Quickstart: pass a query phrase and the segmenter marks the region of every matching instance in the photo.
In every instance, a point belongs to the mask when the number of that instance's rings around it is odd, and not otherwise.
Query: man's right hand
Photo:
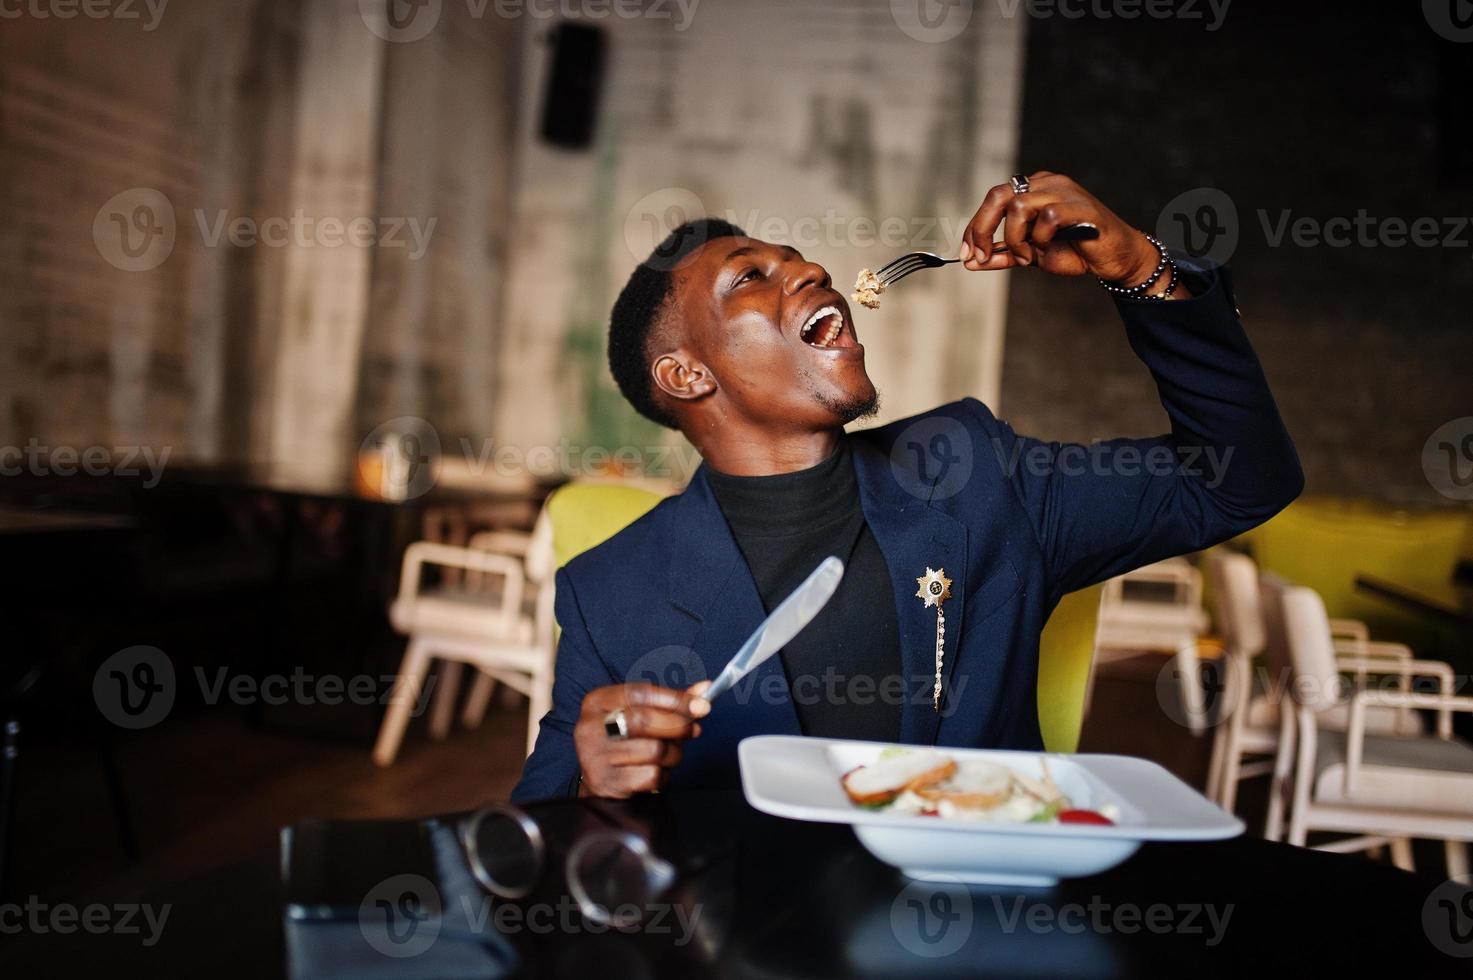
[[[701,734],[697,720],[709,713],[710,703],[701,697],[711,682],[703,681],[683,691],[643,683],[612,685],[593,689],[584,697],[573,737],[582,774],[580,794],[618,798],[659,789],[683,756],[682,743]],[[623,708],[629,733],[626,739],[609,738],[604,723],[610,712]]]

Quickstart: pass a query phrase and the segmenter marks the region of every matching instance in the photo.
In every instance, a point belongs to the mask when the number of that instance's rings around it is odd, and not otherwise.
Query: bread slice
[[[938,803],[944,800],[961,809],[976,810],[991,809],[1003,803],[1013,795],[1013,773],[1005,766],[983,760],[967,760],[947,779],[916,789],[917,794],[929,802]]]
[[[917,789],[945,780],[957,771],[957,762],[944,753],[928,749],[921,749],[878,759],[871,765],[858,767],[843,776],[842,783],[845,792],[854,803],[867,806],[881,805],[890,802],[907,789]]]

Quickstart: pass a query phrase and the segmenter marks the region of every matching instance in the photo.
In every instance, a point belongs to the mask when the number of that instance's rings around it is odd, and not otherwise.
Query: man
[[[1063,594],[1157,560],[1202,549],[1254,527],[1287,505],[1303,487],[1298,460],[1237,315],[1226,270],[1171,255],[1064,175],[1041,172],[992,187],[964,234],[959,255],[972,272],[1032,265],[1059,276],[1094,274],[1113,295],[1131,346],[1150,369],[1171,422],[1170,436],[1079,446],[1022,438],[973,398],[874,429],[845,434],[843,426],[874,412],[878,402],[848,306],[825,271],[789,248],[758,241],[722,221],[696,222],[677,230],[631,277],[613,310],[609,344],[612,373],[635,409],[682,432],[704,457],[688,488],[557,573],[556,606],[561,629],[553,701],[513,799],[582,794],[623,797],[661,787],[735,787],[737,742],[754,733],[791,733],[970,747],[1042,748],[1035,704],[1039,633]],[[708,704],[701,685],[661,686],[650,679],[712,679],[769,610],[830,553],[848,565],[837,593],[807,629],[728,694]],[[1055,237],[1076,224],[1097,228],[1094,240]],[[918,589],[943,579],[939,607]],[[1007,249],[992,244],[1000,224]]]

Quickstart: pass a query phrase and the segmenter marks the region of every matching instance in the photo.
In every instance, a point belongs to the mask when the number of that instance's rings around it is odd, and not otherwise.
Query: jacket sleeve
[[[1193,298],[1174,301],[1116,299],[1131,346],[1152,374],[1171,425],[1171,434],[1149,439],[1118,439],[1087,445],[1047,442],[1018,435],[977,401],[967,402],[977,411],[1009,483],[1027,511],[1042,550],[1056,596],[1158,560],[1206,548],[1259,525],[1292,501],[1302,490],[1303,478],[1298,458],[1235,308],[1228,269],[1172,256],[1192,280]]]
[[[591,690],[615,682],[598,654],[580,609],[570,577],[565,567],[556,573],[555,614],[562,631],[557,648],[552,707],[542,719],[534,750],[525,763],[522,775],[511,795],[513,802],[576,795],[580,771],[573,736],[584,696]]]

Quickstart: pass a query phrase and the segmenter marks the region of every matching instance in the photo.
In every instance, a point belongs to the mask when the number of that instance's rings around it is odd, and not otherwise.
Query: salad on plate
[[[883,750],[872,764],[859,766],[844,774],[841,780],[844,791],[856,806],[877,811],[912,814],[957,820],[1112,825],[1119,817],[1115,807],[1108,804],[1097,810],[1077,808],[1052,779],[1046,758],[1040,757],[1041,780],[999,763],[980,759],[956,759],[940,749],[890,747]]]

